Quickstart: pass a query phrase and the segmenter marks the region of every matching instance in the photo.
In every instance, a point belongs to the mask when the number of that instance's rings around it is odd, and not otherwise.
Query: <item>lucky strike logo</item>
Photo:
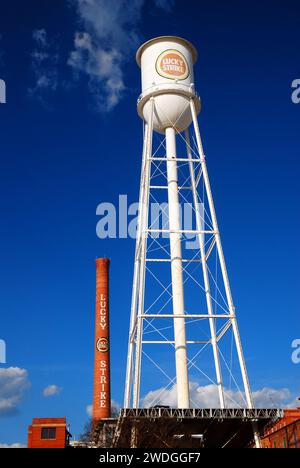
[[[187,62],[184,56],[179,51],[175,50],[167,50],[160,54],[156,62],[156,69],[158,73],[162,76],[166,78],[172,79],[185,80],[189,75],[189,67]]]
[[[109,346],[108,339],[106,338],[98,338],[96,346],[98,351],[101,352],[108,352]]]

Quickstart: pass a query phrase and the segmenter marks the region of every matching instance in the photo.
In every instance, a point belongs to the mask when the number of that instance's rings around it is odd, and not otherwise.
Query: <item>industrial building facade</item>
[[[66,448],[69,446],[69,442],[70,434],[67,428],[66,418],[33,418],[32,423],[28,428],[28,448]]]
[[[284,411],[284,417],[275,423],[269,426],[265,429],[264,433],[261,438],[261,442],[262,448],[300,448],[300,407],[295,409],[288,409]]]

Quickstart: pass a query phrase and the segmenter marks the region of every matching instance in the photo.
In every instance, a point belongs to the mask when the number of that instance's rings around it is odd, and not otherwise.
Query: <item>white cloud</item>
[[[47,33],[45,29],[38,29],[33,31],[32,36],[34,43],[34,47],[31,56],[32,61],[31,65],[34,81],[34,85],[29,88],[29,95],[36,98],[44,104],[46,104],[45,93],[52,93],[56,91],[58,87],[58,70],[57,68],[59,56],[53,49],[53,43],[49,41]]]
[[[50,397],[56,395],[58,395],[62,390],[62,388],[57,386],[58,385],[50,384],[52,385],[49,385],[45,388],[44,388],[43,392],[43,396],[46,397]]]
[[[111,400],[111,405],[112,413],[117,414],[118,414],[120,409],[120,405],[117,401],[113,400]],[[86,411],[87,415],[91,418],[93,414],[93,406],[94,405],[90,404],[86,406]]]
[[[0,447],[1,449],[4,448],[9,448],[7,449],[13,448],[11,449],[18,448],[27,448],[27,446],[23,444],[19,443],[15,443],[11,444],[0,443]]]
[[[167,11],[171,11],[174,5],[175,1],[176,0],[155,0],[155,2],[156,6]]]
[[[0,368],[0,417],[15,414],[18,410],[18,406],[21,401],[25,391],[30,386],[27,370],[16,367],[11,367],[9,368]]]
[[[287,407],[291,400],[291,393],[288,388],[277,389],[265,387],[260,390],[254,391],[253,396],[254,403],[256,407]]]
[[[77,15],[79,27],[74,34],[73,50],[69,53],[67,63],[71,68],[76,79],[82,74],[87,76],[89,89],[94,98],[98,108],[104,112],[110,111],[117,105],[127,89],[125,82],[127,62],[133,58],[135,49],[142,40],[139,28],[143,14],[149,13],[150,3],[146,4],[146,0],[95,0],[70,0],[69,4],[74,8]],[[59,55],[57,51],[58,40],[50,39],[45,28],[33,30],[32,35],[34,46],[31,55],[32,62],[31,66],[34,80],[34,84],[28,90],[30,96],[36,98],[44,105],[49,108],[49,99],[61,86],[65,89],[69,88],[71,83],[59,79]],[[174,0],[152,0],[152,7],[169,13],[174,5]]]
[[[86,411],[87,415],[91,418],[93,413],[93,405],[91,404],[86,406]]]
[[[260,408],[264,408],[277,407],[282,408],[290,407],[291,403],[291,394],[289,390],[285,388],[281,389],[275,389],[266,387],[253,393],[254,406]],[[190,398],[192,407],[207,408],[219,408],[219,403],[217,387],[213,385],[200,386],[197,382],[190,382]],[[157,404],[173,407],[177,407],[177,398],[176,385],[170,389],[161,388],[150,392],[143,398],[143,406],[148,407]],[[239,392],[225,389],[225,398],[227,407],[245,407],[244,397]]]
[[[33,39],[36,41],[39,46],[43,47],[47,47],[47,33],[45,29],[36,29],[38,30],[34,30],[32,34]]]
[[[101,111],[109,111],[115,107],[122,97],[126,89],[124,76],[126,63],[132,55],[140,40],[139,26],[142,15],[145,0],[109,0],[73,0],[83,30],[75,33],[74,49],[71,53],[68,62],[75,72],[85,73],[89,78],[89,85]],[[173,0],[154,0],[154,6],[168,11],[172,8]]]
[[[119,403],[115,400],[112,399],[111,402],[111,407],[113,411],[118,412],[119,412],[119,411],[121,407]]]

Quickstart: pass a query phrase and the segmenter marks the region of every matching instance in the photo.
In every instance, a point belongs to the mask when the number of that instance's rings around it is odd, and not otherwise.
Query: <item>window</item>
[[[41,439],[56,439],[56,428],[51,428],[43,427],[41,431]]]

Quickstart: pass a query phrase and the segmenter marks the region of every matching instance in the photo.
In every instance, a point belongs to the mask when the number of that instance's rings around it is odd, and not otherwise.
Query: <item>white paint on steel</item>
[[[222,375],[217,340],[215,321],[213,317],[214,314],[211,294],[209,276],[207,267],[206,258],[204,234],[202,234],[200,230],[204,230],[204,220],[202,219],[199,207],[199,203],[195,180],[194,165],[192,161],[191,147],[190,144],[189,132],[187,128],[186,133],[187,151],[189,163],[190,176],[193,194],[193,198],[197,229],[199,232],[198,237],[200,248],[201,257],[206,299],[208,313],[210,317],[209,322],[213,352],[214,356],[216,375],[220,406],[221,410],[225,408],[225,402],[223,388]]]
[[[126,373],[125,391],[124,400],[124,408],[129,408],[130,406],[131,391],[132,385],[133,363],[133,359],[134,343],[132,339],[131,339],[135,322],[136,317],[136,313],[138,294],[138,276],[140,261],[138,254],[138,249],[140,244],[141,236],[141,219],[138,220],[137,229],[135,257],[133,283],[131,303],[131,313],[129,335],[128,349]],[[145,124],[144,129],[144,135],[143,152],[141,170],[141,181],[143,180],[143,176],[145,168],[147,152],[148,136],[149,129],[147,124]],[[144,197],[144,184],[141,183],[140,187],[139,202],[140,207]]]
[[[132,299],[124,404],[124,408],[139,408],[140,399],[142,344],[170,344],[174,346],[178,408],[189,408],[191,403],[189,393],[188,368],[197,369],[213,383],[217,385],[221,409],[225,407],[225,391],[222,379],[222,368],[220,358],[219,344],[228,330],[232,327],[247,405],[250,410],[254,407],[233,302],[208,173],[197,118],[200,107],[200,100],[195,92],[193,66],[197,58],[196,49],[186,40],[170,36],[165,36],[149,41],[141,46],[137,54],[137,60],[142,72],[142,93],[138,101],[138,113],[145,122],[145,126],[138,223]],[[169,261],[171,266],[173,311],[169,313],[150,313],[151,308],[144,309],[146,262],[164,263]],[[212,345],[216,377],[216,383],[195,364],[194,358],[200,353],[189,359],[187,353],[187,344],[195,345],[205,342],[201,340],[186,340],[186,319],[203,320],[208,319],[210,328],[210,338],[200,352],[208,345]],[[207,313],[190,313],[185,311],[183,270],[187,271],[185,276],[193,278],[183,266],[191,262],[200,262],[202,268],[204,287],[197,281],[193,280],[205,294]],[[169,229],[152,229],[148,222],[149,194],[152,189],[166,189],[168,193]],[[211,296],[208,260],[214,249],[219,261],[226,299],[222,296],[226,305],[225,309]],[[181,229],[179,195],[183,189],[192,190],[196,229],[188,230]],[[147,238],[154,233],[169,234],[170,242],[170,258],[149,258]],[[182,234],[198,234],[200,249],[200,260],[194,257],[190,261],[182,258]],[[211,222],[210,230],[206,230],[198,205],[199,199],[197,189],[201,179],[203,181]],[[163,162],[166,166],[167,186],[151,184],[151,166]],[[166,135],[166,156],[158,157],[152,149],[153,130]],[[151,323],[156,319],[173,319],[174,340],[170,340]],[[178,165],[182,163],[188,163],[190,175],[190,186],[179,186]],[[185,138],[180,134],[187,147],[187,158],[176,156],[176,134],[185,130]],[[143,324],[145,320],[145,330],[149,326],[158,333],[162,339],[143,340],[144,329]],[[188,128],[193,123],[196,138],[197,150],[191,151]],[[257,428],[253,423],[253,428],[256,447],[260,447],[260,440]],[[159,364],[151,361],[169,380],[169,384],[174,385],[175,379],[168,377]],[[218,318],[227,321],[218,331],[215,322]],[[213,237],[206,251],[205,235]],[[201,168],[196,178],[194,163],[201,164]],[[165,292],[169,288],[160,283]],[[218,306],[214,311],[212,300]],[[225,361],[230,374],[236,382]],[[227,399],[232,400],[227,392]],[[218,307],[224,311],[220,314]]]
[[[152,152],[153,121],[154,107],[154,101],[151,97],[151,112],[150,121],[148,127],[148,132],[146,148],[146,159],[144,171],[141,182],[143,189],[143,196],[140,207],[141,212],[140,217],[141,228],[140,245],[137,249],[140,249],[139,258],[139,291],[137,311],[137,327],[135,368],[133,394],[133,408],[139,408],[140,391],[141,358],[141,353],[143,324],[143,320],[141,317],[144,311],[145,279],[146,261],[147,239],[148,235],[146,231],[148,224],[149,200],[150,174],[151,169],[150,166],[149,157]]]
[[[253,401],[245,361],[235,314],[235,309],[232,296],[227,269],[220,236],[218,226],[215,208],[208,174],[205,156],[197,118],[196,106],[192,98],[190,102],[192,116],[196,139],[199,155],[201,159],[202,172],[212,221],[213,229],[217,232],[215,236],[217,249],[224,285],[227,300],[230,314],[235,316],[232,320],[232,325],[235,341],[238,356],[243,382],[247,403],[249,409],[253,409]],[[256,447],[260,449],[260,438],[256,428],[254,428],[254,434]]]
[[[166,128],[166,135],[167,170],[168,184],[168,206],[169,210],[170,242],[171,271],[172,281],[172,290],[173,312],[175,317],[177,315],[182,316],[185,310],[184,305],[183,277],[182,266],[181,234],[178,232],[181,226],[180,217],[180,209],[178,191],[178,175],[176,157],[176,136],[174,128]],[[176,371],[177,393],[177,398],[178,408],[189,408],[189,385],[187,365],[186,335],[185,324],[185,319],[182,317],[174,320],[175,352]]]
[[[192,120],[189,105],[189,100],[191,96],[195,96],[194,85],[194,78],[193,65],[197,57],[194,47],[187,41],[180,38],[169,36],[154,39],[142,45],[137,54],[137,59],[138,63],[141,67],[142,83],[142,92],[138,104],[138,111],[140,116],[147,122],[149,122],[151,111],[149,96],[156,96],[155,105],[154,128],[157,132],[164,133],[165,129],[171,125],[176,127],[177,131],[182,131],[189,126]],[[180,63],[182,65],[183,73],[172,71],[165,73],[162,67],[176,67],[180,68]],[[197,104],[197,109],[200,110],[200,104],[198,99]]]

